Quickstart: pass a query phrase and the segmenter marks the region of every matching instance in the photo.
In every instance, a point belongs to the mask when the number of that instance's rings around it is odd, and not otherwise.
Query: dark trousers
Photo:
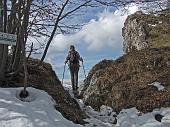
[[[72,88],[73,90],[77,90],[78,88],[78,76],[79,68],[79,64],[70,64],[70,72],[71,78]]]

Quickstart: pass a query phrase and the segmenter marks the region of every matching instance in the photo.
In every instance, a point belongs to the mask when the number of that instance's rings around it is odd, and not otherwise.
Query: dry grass
[[[140,110],[144,112],[150,111],[154,108],[164,106],[169,106],[170,102],[170,87],[170,50],[169,46],[164,48],[155,49],[147,49],[126,54],[120,58],[115,61],[105,60],[101,62],[92,68],[85,83],[87,87],[88,89],[85,90],[84,95],[87,98],[83,100],[88,104],[97,109],[103,104],[113,107],[115,111],[119,111],[123,108],[127,108],[135,106]],[[149,83],[155,82],[156,81],[162,83],[166,88],[165,92],[161,92],[151,86],[148,86]],[[93,75],[95,75],[98,79],[95,85],[88,87],[88,86]],[[90,93],[94,93],[91,96]]]

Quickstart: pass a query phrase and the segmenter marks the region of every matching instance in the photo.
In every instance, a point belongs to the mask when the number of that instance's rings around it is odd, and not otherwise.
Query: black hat
[[[70,45],[70,50],[71,48],[75,49],[75,46],[74,45]]]

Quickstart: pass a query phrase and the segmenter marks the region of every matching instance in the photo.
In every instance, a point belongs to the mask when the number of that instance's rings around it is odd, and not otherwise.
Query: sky
[[[62,79],[65,58],[67,55],[69,48],[70,45],[75,45],[76,49],[84,60],[84,65],[86,73],[87,76],[87,74],[93,66],[99,62],[104,59],[115,59],[121,56],[123,53],[122,49],[123,45],[122,30],[124,23],[125,19],[127,18],[127,14],[122,15],[122,14],[121,10],[115,10],[115,12],[113,12],[113,10],[105,8],[104,8],[93,11],[92,9],[92,11],[85,21],[86,21],[86,25],[82,27],[82,29],[76,33],[69,35],[65,35],[59,34],[55,36],[49,50],[48,54],[46,58],[46,61],[51,63],[59,78]],[[79,76],[80,80],[84,80],[84,73],[82,65],[81,64],[80,69]],[[129,8],[129,14],[133,13],[139,9],[135,6],[133,6]],[[65,74],[65,81],[67,81],[70,77],[69,71],[70,70],[66,69]]]
[[[127,12],[126,10],[126,14],[121,7],[117,10],[113,8],[106,7],[102,7],[97,9],[93,8],[86,13],[85,12],[83,17],[76,17],[71,20],[74,22],[81,22],[85,24],[87,24],[82,27],[82,29],[77,32],[73,34],[69,34],[65,35],[61,34],[57,34],[54,38],[51,44],[45,60],[45,61],[50,63],[55,71],[60,80],[62,80],[64,66],[64,62],[68,52],[70,44],[71,45],[75,45],[76,49],[84,60],[84,65],[86,74],[86,76],[93,66],[99,62],[104,59],[116,59],[121,56],[123,55],[123,44],[122,29],[124,25],[124,23],[128,15],[132,14],[141,9],[139,5],[133,4],[126,6]],[[79,76],[79,80],[83,80],[85,77],[82,65],[80,67]],[[69,82],[70,77],[69,70],[67,66],[66,68],[64,80]],[[149,4],[149,5],[144,5],[144,7],[148,6],[150,10],[154,8],[149,6],[153,4]]]

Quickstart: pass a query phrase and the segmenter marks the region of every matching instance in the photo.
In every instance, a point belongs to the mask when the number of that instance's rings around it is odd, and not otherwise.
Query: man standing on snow
[[[78,89],[78,75],[80,64],[79,66],[79,61],[80,61],[84,62],[83,61],[82,57],[80,57],[79,53],[76,51],[74,45],[70,45],[70,49],[65,61],[65,65],[69,60],[69,65],[71,77],[72,88],[74,92],[75,91]]]

